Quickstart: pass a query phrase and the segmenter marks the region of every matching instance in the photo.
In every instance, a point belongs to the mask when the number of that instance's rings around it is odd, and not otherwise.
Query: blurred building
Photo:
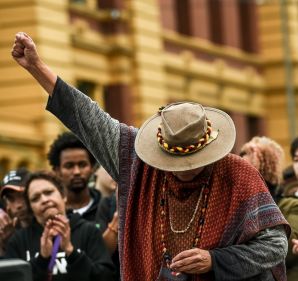
[[[9,55],[16,31],[24,31],[31,35],[37,44],[40,55],[53,70],[66,81],[78,87],[85,93],[95,100],[113,116],[123,122],[138,126],[149,116],[155,113],[159,107],[173,101],[192,100],[206,105],[220,108],[228,112],[234,120],[237,128],[237,140],[234,150],[237,154],[241,145],[253,136],[266,134],[276,140],[287,150],[291,139],[288,114],[286,78],[285,53],[282,10],[278,1],[224,0],[60,0],[0,0],[0,176],[8,169],[24,165],[31,169],[46,167],[45,156],[49,145],[59,132],[66,130],[52,115],[44,111],[47,95],[30,76],[13,61]],[[291,58],[294,63],[293,68],[297,69],[297,22],[298,6],[295,0],[287,8],[286,20],[289,27],[287,42],[292,49]],[[297,86],[293,85],[292,90],[296,90]]]

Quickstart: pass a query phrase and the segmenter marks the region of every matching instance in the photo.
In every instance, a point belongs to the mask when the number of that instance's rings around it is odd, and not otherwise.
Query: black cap
[[[25,180],[29,172],[26,168],[19,168],[19,169],[8,172],[3,179],[1,186],[0,197],[3,197],[4,194],[3,194],[5,190],[9,190],[8,189],[17,191],[22,192],[24,191],[24,186]]]

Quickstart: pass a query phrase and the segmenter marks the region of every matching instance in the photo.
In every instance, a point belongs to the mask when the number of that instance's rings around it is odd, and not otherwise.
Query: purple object
[[[51,255],[51,257],[48,267],[48,271],[51,272],[53,271],[53,267],[54,267],[57,254],[59,249],[61,238],[60,234],[59,236],[58,234],[56,237],[55,235],[53,247]]]

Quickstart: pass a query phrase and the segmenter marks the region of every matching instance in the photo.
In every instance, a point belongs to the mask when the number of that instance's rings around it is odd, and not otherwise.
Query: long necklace
[[[175,233],[183,233],[187,232],[195,218],[198,210],[199,208],[200,202],[202,198],[202,195],[203,193],[201,189],[196,205],[196,206],[194,210],[193,214],[190,220],[185,228],[180,230],[176,229],[174,229],[173,222],[173,218],[171,216],[170,208],[168,209],[169,215],[169,219],[171,231]]]
[[[197,247],[197,246],[201,239],[205,218],[208,202],[210,192],[208,183],[202,187],[202,189],[192,217],[186,228],[182,230],[178,230],[173,231],[172,226],[171,229],[174,233],[183,233],[187,232],[199,209],[200,209],[199,214],[198,226],[195,235],[192,245],[193,248]],[[168,204],[167,199],[166,192],[167,192],[166,188],[166,184],[167,180],[165,175],[163,183],[162,192],[160,203],[161,209],[161,237],[163,257],[166,263],[168,268],[170,268],[170,264],[172,258],[166,246],[166,238],[165,234],[166,220],[167,215],[166,210],[166,204]],[[199,208],[201,200],[202,202],[201,207]],[[174,232],[176,231],[181,231],[179,232]],[[169,216],[169,220],[171,220],[170,218]]]

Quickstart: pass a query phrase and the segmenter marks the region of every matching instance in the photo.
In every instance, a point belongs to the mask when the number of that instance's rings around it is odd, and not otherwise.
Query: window
[[[240,26],[241,46],[242,50],[253,53],[257,53],[259,49],[258,42],[258,29],[257,25],[258,21],[257,18],[256,3],[253,1],[244,0],[240,0],[239,3],[239,12]]]
[[[219,0],[210,0],[208,1],[209,5],[208,9],[209,11],[209,18],[210,34],[210,38],[213,43],[218,44],[223,44],[224,40],[223,38],[222,21],[222,7],[223,3]]]
[[[190,9],[190,5],[189,0],[185,0],[181,1],[182,0],[176,0],[175,4],[176,10],[176,19],[177,17],[176,28],[177,32],[184,35],[191,35],[191,26]]]

